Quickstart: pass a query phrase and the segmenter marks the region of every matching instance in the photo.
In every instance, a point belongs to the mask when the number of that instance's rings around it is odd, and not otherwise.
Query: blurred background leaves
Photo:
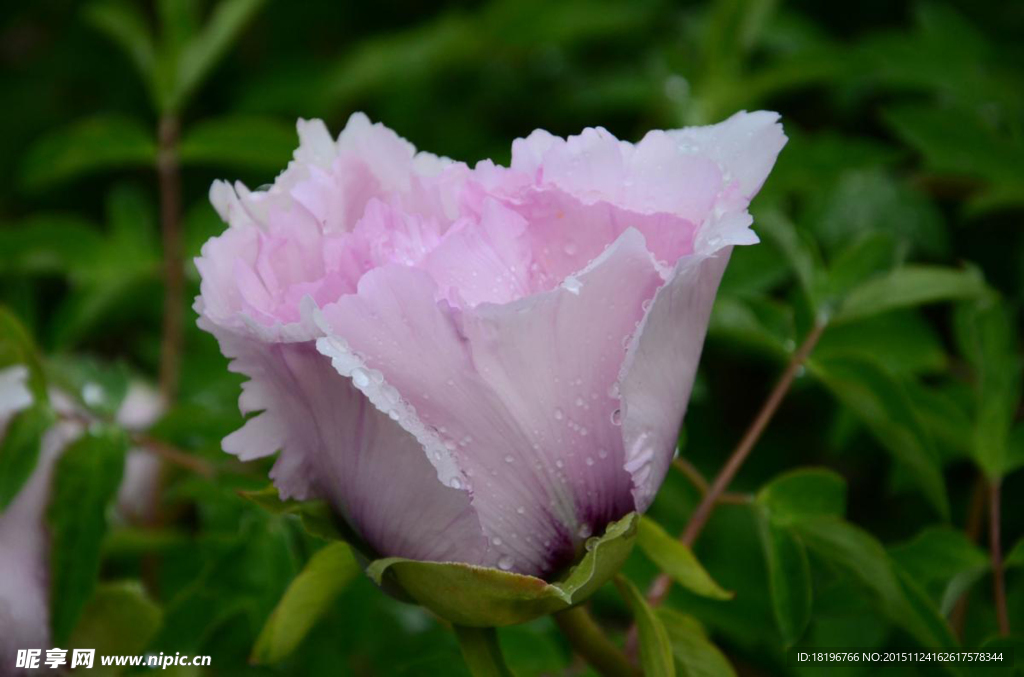
[[[792,390],[732,488],[750,499],[717,508],[683,572],[711,588],[675,587],[665,607],[643,616],[678,674],[796,674],[782,653],[786,646],[978,646],[997,635],[986,519],[988,487],[1000,485],[1010,625],[1024,630],[1024,424],[1022,420],[1020,309],[1024,285],[1024,6],[999,2],[829,3],[734,0],[613,2],[609,0],[357,3],[238,0],[45,0],[6,7],[0,21],[3,92],[0,189],[0,365],[29,364],[37,394],[46,378],[108,425],[78,440],[57,465],[50,514],[54,543],[55,628],[59,637],[116,649],[210,654],[215,674],[461,674],[455,637],[427,613],[386,598],[307,528],[295,510],[266,510],[237,493],[265,487],[266,467],[242,467],[218,451],[221,437],[239,426],[237,376],[230,374],[215,344],[187,315],[180,395],[144,435],[187,459],[165,460],[153,515],[140,521],[111,511],[128,441],[112,420],[132,380],[153,381],[158,369],[162,310],[158,120],[179,121],[185,257],[222,228],[206,197],[212,178],[240,178],[252,188],[271,181],[295,147],[294,119],[323,117],[336,133],[352,111],[364,110],[427,150],[461,159],[508,161],[509,141],[540,126],[563,135],[597,124],[634,141],[648,129],[715,122],[742,108],[779,110],[791,141],[752,209],[762,244],[736,250],[719,295],[680,450],[703,476],[715,475],[789,359],[816,325],[825,329]],[[504,653],[517,675],[584,672],[549,618],[499,632]],[[51,410],[45,401],[16,417],[0,450],[0,498],[13,496],[30,470]],[[651,511],[652,534],[679,533],[701,496],[699,482],[672,472]],[[626,603],[608,585],[592,601],[593,613],[618,641],[631,621]],[[627,563],[625,589],[648,584],[665,549],[650,545]],[[187,261],[188,297],[197,292],[197,276]],[[338,588],[311,595],[326,574]]]

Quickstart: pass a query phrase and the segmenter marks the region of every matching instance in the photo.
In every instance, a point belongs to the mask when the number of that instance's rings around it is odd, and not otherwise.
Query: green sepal
[[[411,599],[454,624],[471,627],[497,627],[521,623],[566,609],[582,602],[616,574],[631,552],[636,538],[639,514],[632,513],[609,525],[604,535],[588,540],[584,557],[560,580],[550,583],[536,577],[508,572],[499,569],[459,563],[420,561],[394,557],[372,561],[366,570],[367,575],[380,586],[399,586]]]

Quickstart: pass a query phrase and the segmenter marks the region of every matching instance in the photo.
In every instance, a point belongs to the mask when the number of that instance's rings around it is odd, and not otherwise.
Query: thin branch
[[[165,288],[159,376],[159,389],[164,402],[169,405],[176,399],[178,388],[180,363],[183,340],[184,298],[183,252],[181,228],[181,189],[177,147],[179,135],[179,123],[176,117],[168,115],[161,118],[158,133],[159,150],[157,164],[160,198],[160,216],[163,252],[163,275]]]
[[[709,487],[708,483],[701,472],[691,463],[682,457],[678,457],[673,460],[672,465],[686,477],[702,495],[706,494]]]
[[[709,486],[707,481],[696,467],[688,461],[681,457],[676,457],[671,464],[689,480],[702,496],[707,493]],[[726,492],[719,496],[718,503],[723,504],[745,505],[751,502],[752,497],[746,494]]]
[[[721,502],[726,489],[752,450],[788,392],[795,378],[818,342],[826,325],[822,323],[816,323],[790,360],[786,368],[756,417],[725,465],[703,496],[680,539],[691,548],[715,508]],[[659,606],[670,591],[672,579],[661,573],[648,589],[647,598],[651,606]]]
[[[993,591],[999,630],[1000,635],[1004,637],[1010,635],[1010,630],[1005,583],[1000,531],[1001,480],[997,479],[991,482],[989,486],[989,534],[993,580]]]
[[[214,476],[215,472],[214,466],[203,459],[190,454],[159,440],[143,434],[136,434],[131,437],[135,442],[168,463],[196,473],[207,478]]]
[[[988,501],[988,483],[983,475],[979,474],[975,481],[971,494],[970,504],[965,525],[965,532],[968,539],[973,543],[978,541],[984,525]],[[969,594],[961,594],[949,617],[949,624],[955,635],[963,640],[967,611],[969,600]]]

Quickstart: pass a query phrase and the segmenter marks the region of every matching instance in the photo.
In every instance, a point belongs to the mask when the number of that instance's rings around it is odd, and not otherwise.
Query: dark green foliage
[[[614,559],[629,557],[616,585],[601,585],[615,569],[577,573],[576,589],[531,591],[561,609],[584,586],[593,615],[617,644],[636,617],[643,663],[653,675],[804,674],[785,663],[785,647],[1017,646],[1024,628],[1024,441],[1020,312],[1024,291],[1024,19],[1018,3],[777,3],[770,0],[614,1],[491,0],[441,3],[263,2],[256,0],[99,0],[72,5],[46,0],[14,6],[0,18],[3,51],[0,165],[0,369],[25,364],[35,404],[10,420],[0,446],[0,514],[15,499],[40,457],[42,438],[58,417],[46,391],[56,387],[84,411],[75,438],[54,466],[48,510],[53,646],[94,646],[101,651],[210,654],[213,674],[486,674],[499,650],[515,675],[562,674],[576,669],[570,648],[549,617],[484,633],[451,630],[425,610],[394,601],[357,570],[361,546],[321,503],[282,502],[267,486],[268,461],[240,464],[220,451],[220,439],[240,426],[239,379],[187,310],[181,394],[150,430],[127,434],[114,421],[133,380],[155,381],[163,306],[157,120],[178,121],[187,298],[199,292],[192,256],[223,227],[206,198],[213,178],[243,179],[251,188],[274,180],[295,147],[295,118],[323,117],[334,133],[356,109],[388,124],[422,148],[461,159],[507,161],[509,142],[539,126],[564,135],[594,124],[633,140],[649,129],[715,122],[740,109],[778,109],[790,140],[752,209],[762,244],[736,250],[721,286],[681,443],[681,455],[709,480],[719,471],[785,365],[815,326],[825,327],[806,365],[692,549],[675,541],[700,499],[700,483],[672,469],[652,509],[612,545]],[[153,519],[129,519],[113,509],[127,449],[147,438],[180,455],[166,465]],[[1002,537],[1012,637],[997,638],[985,487],[1002,484]],[[384,560],[369,572],[419,584],[424,564]],[[641,593],[660,571],[677,581],[663,606],[650,610]],[[482,597],[459,567],[447,567],[460,604]],[[505,605],[525,619],[518,581],[507,581]],[[891,674],[933,674],[894,667]]]

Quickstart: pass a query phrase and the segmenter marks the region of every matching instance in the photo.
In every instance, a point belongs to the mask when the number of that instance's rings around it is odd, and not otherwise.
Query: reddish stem
[[[159,389],[164,402],[169,406],[177,396],[183,335],[183,322],[184,316],[182,302],[184,294],[183,253],[181,226],[181,190],[177,146],[179,135],[179,122],[175,116],[163,116],[159,122],[157,167],[160,197],[160,213],[163,254],[164,301],[159,378]]]

